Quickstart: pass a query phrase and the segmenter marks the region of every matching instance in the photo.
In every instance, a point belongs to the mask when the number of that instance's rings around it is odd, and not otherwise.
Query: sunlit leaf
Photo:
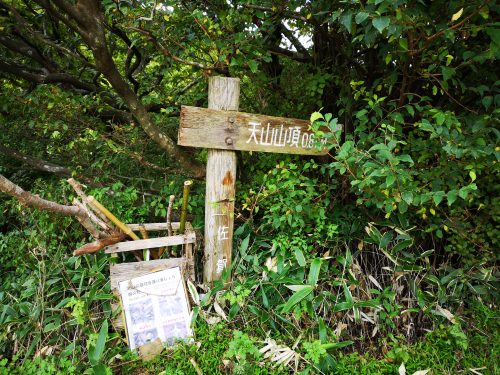
[[[453,14],[452,19],[451,17],[451,22],[455,22],[456,21],[462,16],[463,12],[463,8],[460,9],[460,10]]]

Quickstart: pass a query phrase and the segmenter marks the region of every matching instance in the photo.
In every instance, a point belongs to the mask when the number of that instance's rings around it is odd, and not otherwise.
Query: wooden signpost
[[[183,106],[181,110],[178,143],[184,146],[209,148],[206,178],[204,270],[204,283],[210,283],[220,278],[223,270],[231,264],[234,212],[236,164],[236,150],[293,154],[314,155],[327,154],[327,149],[317,149],[317,140],[309,127],[310,121],[237,112],[239,105],[239,79],[223,77],[209,77],[209,109]],[[326,145],[326,138],[321,143]]]

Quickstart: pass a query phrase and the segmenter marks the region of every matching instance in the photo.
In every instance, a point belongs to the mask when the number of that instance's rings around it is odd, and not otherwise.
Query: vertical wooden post
[[[208,151],[206,177],[205,233],[204,262],[204,283],[210,283],[220,278],[223,269],[231,265],[234,215],[235,185],[237,157],[235,151],[219,150],[212,149]],[[210,77],[208,88],[208,107],[212,109],[227,110],[239,110],[239,96],[240,90],[239,79],[224,77]],[[232,141],[228,136],[226,143]],[[228,118],[228,123],[231,123],[231,118]]]

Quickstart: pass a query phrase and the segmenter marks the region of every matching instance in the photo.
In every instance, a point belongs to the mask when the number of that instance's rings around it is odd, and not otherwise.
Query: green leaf
[[[348,310],[352,308],[353,306],[353,304],[348,302],[342,302],[335,304],[334,308],[334,312],[338,312]]]
[[[349,11],[341,16],[340,18],[340,22],[348,31],[350,34],[352,31],[352,12]]]
[[[319,278],[320,271],[322,262],[322,258],[316,258],[312,261],[311,266],[309,271],[308,280],[307,284],[314,286],[316,285]]]
[[[369,151],[382,150],[389,150],[388,146],[386,144],[382,143],[377,143],[379,144],[376,144],[369,149]]]
[[[282,309],[282,313],[286,313],[290,311],[292,307],[301,301],[306,297],[313,291],[314,287],[310,285],[304,285],[301,289],[296,292],[291,296],[283,307]]]
[[[447,193],[447,196],[448,206],[450,206],[456,201],[458,194],[458,192],[455,188]]]
[[[383,17],[374,18],[372,21],[373,26],[380,32],[378,33],[382,33],[384,29],[385,29],[389,26],[390,22],[390,18],[385,16],[381,16]]]
[[[385,249],[391,241],[393,237],[391,233],[388,231],[389,232],[385,232],[380,240],[379,246]]]
[[[476,190],[477,190],[477,188],[476,184],[472,183],[470,185],[462,187],[459,191],[458,194],[460,197],[461,198],[465,200],[470,192]]]
[[[321,318],[319,318],[318,323],[319,334],[319,338],[322,343],[326,341],[327,339],[327,330],[323,319]]]
[[[200,305],[200,300],[199,295],[194,284],[188,279],[186,282],[192,300],[195,305]]]
[[[313,112],[310,117],[310,122],[313,123],[318,120],[320,119],[324,119],[324,116],[319,112]]]
[[[433,197],[434,203],[437,205],[435,206],[439,205],[445,195],[445,192],[443,191],[436,191],[438,192],[434,192]]]
[[[458,193],[459,197],[465,200],[467,198],[469,191],[466,187],[462,187],[459,191]]]
[[[105,365],[101,363],[92,367],[92,369],[95,375],[106,375],[108,374],[108,367]],[[109,373],[111,373],[111,369],[110,371]]]
[[[248,63],[248,65],[250,69],[253,72],[251,73],[256,73],[258,69],[258,65],[256,61],[254,60],[250,60]]]
[[[107,320],[104,320],[99,333],[95,346],[89,349],[89,360],[93,366],[97,366],[100,361],[105,348],[105,345],[108,333],[108,324]]]
[[[353,298],[351,292],[349,288],[345,282],[343,282],[343,287],[346,300],[346,302],[352,305],[354,304]]]
[[[369,307],[376,308],[381,307],[381,304],[380,299],[377,298],[375,299],[364,301],[360,301],[355,304],[356,307],[360,308]],[[378,290],[369,289],[379,293],[381,292],[377,291]]]
[[[491,96],[484,96],[481,101],[483,105],[486,110],[489,108],[493,101],[493,97]]]
[[[441,70],[443,77],[444,81],[446,81],[453,77],[455,74],[455,69],[453,68],[443,66],[442,65]]]
[[[490,28],[486,28],[485,31],[490,37],[492,42],[498,46],[500,46],[500,28],[496,27],[492,27]]]
[[[386,178],[385,185],[386,183],[386,187],[389,187],[393,185],[396,180],[396,179],[395,175],[388,175]]]
[[[397,157],[397,158],[399,161],[406,162],[410,164],[414,164],[414,162],[410,155],[404,154]]]
[[[445,119],[445,114],[443,112],[439,112],[434,116],[436,120],[436,124],[439,126],[440,126],[444,123]]]
[[[408,208],[408,204],[403,200],[398,203],[398,208],[400,212],[401,213],[403,214],[407,212]]]
[[[263,287],[261,287],[262,300],[263,302],[264,307],[269,308],[269,303],[268,298]]]
[[[412,203],[413,199],[413,192],[409,191],[407,191],[402,193],[402,198],[409,206]]]
[[[364,12],[363,11],[356,14],[355,19],[356,24],[360,24],[361,23],[367,19],[370,13]]]
[[[469,175],[471,179],[472,182],[476,180],[477,176],[476,177],[476,172],[473,170],[472,169],[469,173]]]
[[[249,245],[250,235],[249,235],[241,242],[240,247],[240,253],[242,258],[244,258],[246,255],[247,250]]]
[[[405,240],[400,242],[392,249],[392,253],[394,254],[397,253],[402,250],[407,248],[412,245],[413,241],[411,240]]]
[[[336,349],[348,346],[353,344],[355,342],[351,341],[342,341],[344,342],[330,343],[326,344],[322,344],[322,346],[321,347],[326,350],[332,349]]]
[[[298,263],[301,267],[305,267],[306,265],[306,260],[303,253],[299,248],[295,248],[294,251],[296,259]]]
[[[392,160],[393,158],[393,156],[390,151],[386,150],[379,150],[379,152],[377,154],[378,157],[383,160]]]
[[[240,305],[237,303],[235,303],[230,309],[228,315],[229,320],[235,319],[234,318],[240,309]]]
[[[426,131],[430,132],[434,132],[434,129],[432,125],[426,120],[421,120],[423,121],[418,124],[420,129]]]

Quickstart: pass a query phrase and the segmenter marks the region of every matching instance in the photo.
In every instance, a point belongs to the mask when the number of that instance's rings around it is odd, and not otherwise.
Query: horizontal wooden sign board
[[[139,240],[122,242],[112,245],[108,246],[105,251],[106,254],[131,251],[138,250],[168,246],[172,246],[188,244],[193,243],[196,241],[195,233],[186,233],[188,234],[165,237],[161,237]]]
[[[318,139],[309,128],[310,122],[306,120],[276,117],[257,114],[252,114],[234,111],[227,111],[185,106],[181,108],[178,144],[185,146],[219,149],[310,155],[322,155],[328,153],[326,148],[318,149]],[[326,139],[320,139],[321,144],[326,145]]]

